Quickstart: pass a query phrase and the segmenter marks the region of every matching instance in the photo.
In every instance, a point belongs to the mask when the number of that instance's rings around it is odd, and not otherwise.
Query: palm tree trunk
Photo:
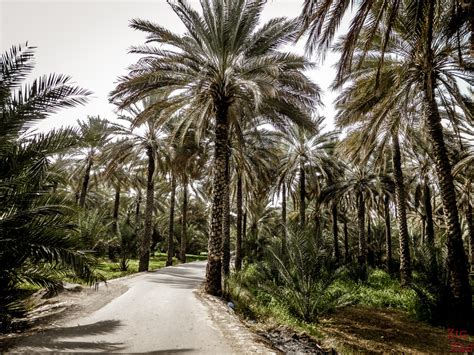
[[[236,200],[237,205],[236,238],[236,247],[235,264],[235,268],[237,271],[241,270],[242,262],[242,196],[242,179],[239,171],[237,179],[237,190],[236,194],[237,202]]]
[[[139,243],[139,267],[138,272],[148,271],[149,266],[150,248],[151,244],[152,226],[153,213],[154,197],[154,183],[155,161],[155,153],[152,146],[147,147],[148,165],[147,185],[145,207],[145,211],[144,230],[143,237]]]
[[[366,237],[367,243],[367,259],[368,263],[370,266],[374,266],[374,255],[372,237],[371,224],[370,211],[368,211],[366,219],[367,223],[367,235],[366,233],[367,239]]]
[[[93,158],[89,157],[83,179],[82,187],[81,189],[79,201],[79,205],[82,209],[84,207],[85,203],[88,186],[90,178],[90,173],[93,163],[92,159]]]
[[[346,263],[349,262],[349,250],[348,233],[347,220],[348,219],[344,218],[343,226],[344,236],[344,253],[345,251],[344,259]]]
[[[357,192],[357,212],[358,218],[359,250],[359,261],[362,265],[367,263],[367,245],[365,237],[365,203],[362,192]]]
[[[287,205],[286,207],[287,202],[287,198],[286,185],[284,181],[282,184],[282,253],[285,253],[286,249],[287,241]]]
[[[468,229],[469,238],[470,254],[470,262],[471,270],[474,270],[474,222],[473,209],[472,205],[468,202],[467,210],[466,213],[466,217]]]
[[[138,233],[140,224],[140,206],[142,199],[141,195],[141,191],[139,188],[137,195],[137,199],[135,211],[135,232]]]
[[[227,151],[228,123],[227,114],[228,108],[225,104],[217,108],[215,130],[215,138],[213,180],[213,197],[211,215],[211,229],[208,242],[208,260],[206,272],[206,281],[205,288],[206,292],[215,295],[220,295],[222,291],[221,269],[222,265],[221,260],[222,236],[223,205],[226,183],[226,159]]]
[[[223,209],[223,223],[222,225],[223,229],[222,252],[222,273],[224,276],[228,276],[230,272],[230,185],[230,169],[229,164],[230,152],[227,148],[226,161],[226,180],[224,192]]]
[[[174,248],[174,214],[175,206],[176,184],[176,177],[174,172],[171,172],[171,190],[170,203],[169,222],[167,246],[167,257],[166,266],[170,266],[173,264]]]
[[[187,177],[185,176],[183,184],[183,190],[182,213],[182,225],[181,238],[180,259],[183,264],[184,263],[186,262],[187,237],[187,220],[188,198],[188,186]]]
[[[409,285],[411,281],[411,265],[408,236],[408,232],[406,212],[406,203],[404,179],[401,164],[401,154],[400,150],[398,132],[394,132],[392,135],[392,149],[393,151],[392,156],[394,173],[395,187],[396,215],[398,224],[399,234],[400,269],[401,283],[405,286]]]
[[[453,322],[465,324],[470,320],[472,308],[472,301],[467,268],[467,263],[459,220],[455,190],[449,157],[445,143],[442,124],[435,96],[435,78],[433,66],[432,36],[435,7],[434,2],[429,2],[428,25],[426,52],[424,56],[425,61],[424,74],[424,95],[426,118],[425,123],[427,132],[432,145],[436,171],[438,178],[445,219],[447,235],[448,261],[447,261],[450,278],[451,293],[453,298],[451,302]]]
[[[334,252],[335,260],[338,262],[340,258],[339,246],[338,241],[338,229],[337,220],[338,216],[337,205],[336,203],[333,203],[331,213],[332,211],[332,224],[333,234]]]
[[[425,181],[424,186],[424,197],[423,195],[424,202],[424,206],[426,217],[426,221],[425,240],[428,245],[433,246],[434,246],[434,228],[433,215],[431,201],[431,193],[430,188],[427,182],[428,181]]]
[[[118,217],[119,217],[120,195],[120,183],[118,183],[116,187],[114,202],[113,212],[113,216],[112,233],[116,236],[118,236],[119,228],[119,222]],[[110,260],[114,261],[115,259],[115,248],[110,245],[108,247],[108,255]]]
[[[305,224],[305,194],[306,196],[305,189],[305,175],[304,164],[302,159],[300,159],[300,166],[299,170],[300,174],[300,204],[300,225],[302,229],[304,228]]]
[[[243,209],[243,213],[242,232],[242,241],[243,245],[242,250],[242,260],[245,255],[249,255],[248,254],[246,250],[245,247],[248,243],[247,242],[246,236],[247,228],[247,213],[246,206],[247,200],[245,200],[245,203]]]
[[[389,196],[385,195],[384,199],[384,203],[385,225],[385,233],[386,255],[386,264],[388,272],[391,273],[392,271],[392,246],[391,227],[391,223],[389,203]]]
[[[121,188],[120,183],[118,183],[116,188],[115,195],[113,213],[113,219],[114,221],[113,226],[113,230],[114,234],[117,234],[118,232],[118,222],[120,202],[120,198]]]

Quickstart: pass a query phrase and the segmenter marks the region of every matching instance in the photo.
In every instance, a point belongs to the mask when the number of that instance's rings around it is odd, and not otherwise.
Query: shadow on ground
[[[80,325],[72,327],[61,327],[52,329],[48,329],[31,337],[27,336],[23,336],[17,339],[16,345],[20,347],[17,351],[25,352],[29,352],[28,348],[32,348],[34,352],[59,351],[93,351],[114,352],[123,349],[122,343],[115,343],[95,341],[74,341],[69,339],[112,333],[121,326],[120,321],[112,320],[107,320],[85,325]]]
[[[321,321],[321,325],[328,338],[329,343],[334,342],[335,347],[349,349],[364,352],[402,352],[447,353],[450,349],[446,329],[432,327],[427,324],[410,319],[407,315],[397,311],[360,307],[350,307],[339,311],[331,317]]]
[[[168,285],[172,287],[187,289],[193,289],[198,287],[204,280],[202,277],[196,277],[190,269],[201,267],[198,265],[186,264],[186,267],[174,268],[168,268],[162,269],[157,272],[152,273],[147,277],[146,281],[155,283],[164,284]]]

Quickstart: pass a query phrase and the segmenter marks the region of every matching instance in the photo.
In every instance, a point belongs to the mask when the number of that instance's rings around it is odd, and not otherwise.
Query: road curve
[[[134,277],[116,281],[129,287],[127,291],[96,311],[86,316],[68,320],[60,326],[25,338],[11,351],[28,353],[39,352],[56,352],[157,353],[241,354],[248,353],[249,348],[243,348],[241,343],[249,342],[249,338],[238,342],[231,333],[239,333],[237,323],[227,335],[222,329],[230,324],[221,325],[209,308],[209,304],[199,299],[194,291],[199,288],[204,279],[206,262],[195,262],[166,268],[153,272],[140,274]],[[237,322],[235,320],[221,319],[222,323]]]

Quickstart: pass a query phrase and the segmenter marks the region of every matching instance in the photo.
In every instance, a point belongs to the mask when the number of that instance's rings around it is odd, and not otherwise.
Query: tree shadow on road
[[[15,347],[9,350],[14,352],[18,351],[27,353],[32,352],[63,351],[94,351],[114,352],[123,349],[123,343],[115,343],[91,340],[86,340],[76,341],[68,339],[70,338],[77,338],[108,334],[113,332],[121,326],[120,321],[116,320],[107,320],[89,324],[70,327],[62,327],[50,329],[29,336],[25,335],[19,338],[15,343]]]
[[[191,275],[187,275],[186,272],[175,270],[177,269],[168,269],[170,270],[163,269],[157,274],[152,277],[147,278],[147,281],[155,283],[164,284],[173,287],[188,289],[193,289],[199,287],[204,280],[202,277],[198,277]],[[164,275],[166,277],[160,277]]]

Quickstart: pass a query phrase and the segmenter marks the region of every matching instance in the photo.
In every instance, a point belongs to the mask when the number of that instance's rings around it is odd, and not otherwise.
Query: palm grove
[[[321,299],[342,269],[364,283],[372,271],[382,269],[426,302],[432,319],[465,325],[471,321],[472,293],[469,281],[469,265],[474,266],[473,174],[474,128],[472,93],[474,41],[472,1],[444,0],[353,1],[357,4],[348,33],[335,40],[335,32],[352,0],[306,1],[299,19],[275,18],[259,24],[265,0],[201,0],[199,12],[183,0],[168,2],[187,30],[179,35],[151,21],[134,18],[129,26],[147,34],[147,43],[131,48],[130,52],[142,55],[110,95],[119,115],[113,123],[96,116],[80,121],[78,129],[68,128],[37,135],[29,129],[33,123],[62,108],[86,103],[90,92],[70,85],[68,77],[52,74],[25,86],[22,82],[33,67],[33,47],[14,47],[1,57],[1,176],[0,263],[1,315],[4,320],[21,311],[22,287],[28,283],[53,288],[65,277],[97,282],[103,277],[95,269],[103,256],[117,261],[124,270],[129,258],[139,258],[139,271],[149,271],[150,255],[159,250],[167,252],[167,265],[172,265],[174,256],[185,262],[187,252],[207,251],[206,292],[215,295],[229,295],[229,289],[246,269],[259,268],[261,288],[275,298],[288,299],[294,313],[307,320],[316,320]],[[338,90],[336,130],[327,130],[319,113],[321,89],[305,75],[314,65],[310,58],[322,58],[329,49],[341,54],[333,87]],[[281,50],[305,36],[307,56]],[[233,254],[235,273],[231,274],[231,249]],[[332,292],[329,298],[345,298]]]

